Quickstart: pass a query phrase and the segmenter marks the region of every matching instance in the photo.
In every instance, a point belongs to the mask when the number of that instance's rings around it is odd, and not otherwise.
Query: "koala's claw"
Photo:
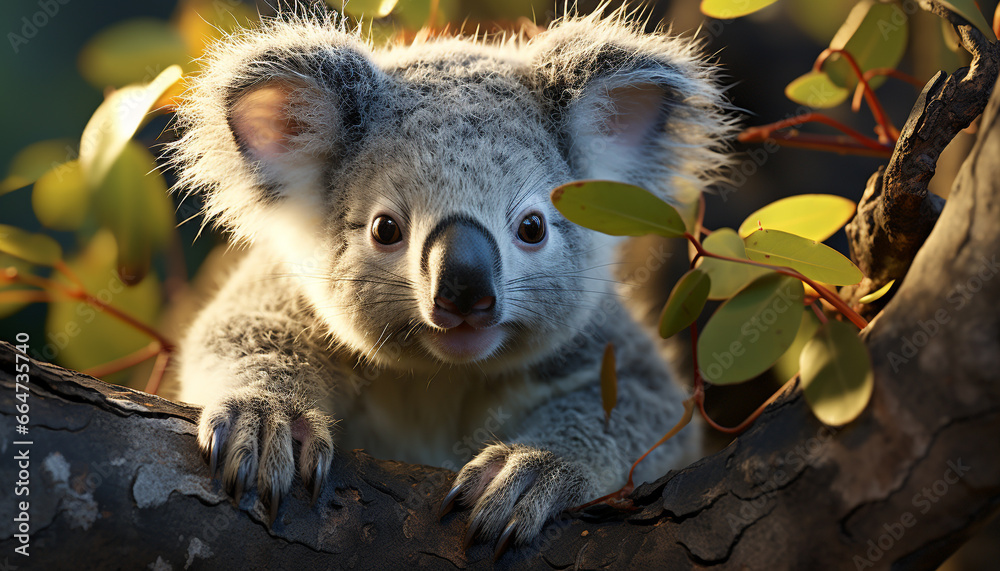
[[[269,526],[273,526],[273,525],[277,518],[281,499],[281,492],[275,487],[271,492],[269,508]]]
[[[462,491],[462,485],[458,484],[453,487],[446,495],[439,510],[438,519],[441,519],[451,511],[455,504],[456,500]]]
[[[477,518],[474,518],[470,523],[463,541],[463,549],[468,550],[474,542],[482,523],[481,519]]]
[[[567,508],[595,495],[598,489],[594,474],[584,465],[564,459],[549,451],[518,444],[512,445],[496,444],[488,447],[462,469],[456,479],[456,483],[445,497],[440,513],[445,514],[457,497],[462,505],[472,506],[472,517],[464,539],[466,550],[480,537],[496,541],[494,555],[497,559],[513,544],[524,544],[536,538],[544,525]]]
[[[510,521],[500,537],[494,550],[494,561],[498,560],[509,547],[512,542],[514,532],[517,526],[517,520],[515,519]]]
[[[245,491],[255,487],[272,524],[276,520],[282,499],[290,492],[298,463],[300,474],[314,501],[319,497],[333,454],[333,445],[329,418],[322,411],[308,408],[296,402],[248,386],[231,392],[219,401],[205,408],[199,423],[198,442],[208,461],[212,477],[221,472],[223,487],[239,504]],[[300,440],[302,444],[299,456],[295,457],[294,440]]]
[[[208,452],[210,467],[210,476],[214,478],[216,476],[219,463],[219,459],[222,445],[221,443],[223,439],[224,427],[218,426],[212,433],[211,441]]]

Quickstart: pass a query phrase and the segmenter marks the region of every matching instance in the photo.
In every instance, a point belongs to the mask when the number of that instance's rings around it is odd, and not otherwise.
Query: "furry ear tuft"
[[[671,202],[687,202],[694,191],[700,191],[721,178],[720,171],[728,164],[726,141],[734,127],[725,112],[729,109],[715,77],[715,69],[703,60],[691,40],[644,33],[635,25],[617,17],[607,18],[593,15],[556,22],[551,28],[532,39],[529,48],[532,62],[529,83],[549,114],[564,155],[576,177],[610,179],[642,186]]]

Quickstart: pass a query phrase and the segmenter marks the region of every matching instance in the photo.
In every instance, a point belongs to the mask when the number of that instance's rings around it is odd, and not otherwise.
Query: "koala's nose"
[[[496,309],[496,286],[499,264],[499,248],[490,233],[477,221],[464,217],[452,217],[444,220],[431,231],[424,245],[422,260],[422,267],[429,282],[433,305],[432,320],[436,325],[446,328],[457,326],[464,321],[475,327],[487,326],[492,320]]]

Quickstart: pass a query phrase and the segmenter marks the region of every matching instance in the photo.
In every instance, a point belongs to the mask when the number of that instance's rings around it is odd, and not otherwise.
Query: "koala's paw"
[[[488,447],[462,469],[442,505],[441,516],[448,512],[457,499],[463,506],[473,506],[471,521],[465,539],[467,549],[479,535],[488,540],[496,540],[495,556],[499,556],[511,543],[524,544],[537,536],[546,522],[567,508],[582,503],[597,493],[594,474],[582,464],[566,460],[549,451],[522,445],[497,444]]]
[[[333,456],[333,443],[329,417],[319,410],[302,406],[267,391],[246,387],[231,392],[220,400],[204,409],[199,422],[198,442],[210,465],[212,477],[220,467],[224,488],[239,502],[244,491],[256,485],[259,495],[269,508],[271,523],[276,517],[281,499],[291,488],[295,471],[293,439],[302,442],[297,465],[303,482],[311,490],[313,503],[318,498]]]

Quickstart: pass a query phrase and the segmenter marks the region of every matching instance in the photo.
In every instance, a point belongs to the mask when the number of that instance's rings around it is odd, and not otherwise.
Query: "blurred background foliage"
[[[0,48],[0,74],[5,80],[0,95],[4,135],[0,140],[0,224],[53,237],[65,254],[65,272],[57,271],[0,254],[0,266],[85,286],[91,295],[174,337],[179,309],[198,303],[185,295],[204,260],[225,239],[210,232],[201,233],[197,201],[166,194],[172,174],[156,170],[159,144],[172,139],[167,112],[143,118],[144,111],[168,105],[178,86],[145,92],[132,86],[179,73],[197,73],[199,56],[212,38],[274,12],[271,2],[247,0],[157,0],[149,2],[64,0],[14,0],[0,3],[0,26],[6,41]],[[708,19],[699,9],[702,0],[649,0],[628,2],[648,18],[650,30],[661,24],[680,34],[697,34],[723,67],[732,86],[728,93],[745,127],[777,121],[810,110],[786,97],[786,88],[810,72],[818,54],[828,47],[859,0],[780,0],[742,19]],[[152,371],[149,335],[74,299],[31,304],[32,296],[8,292],[31,289],[22,284],[0,285],[0,339],[13,340],[17,332],[29,332],[34,356],[73,368],[100,371],[103,365],[133,354],[142,364],[102,378],[141,387]],[[806,193],[836,194],[858,201],[868,178],[886,159],[735,143],[738,157],[734,180],[707,198],[705,227],[735,226],[752,211],[781,197]],[[428,22],[436,31],[509,31],[546,25],[563,11],[562,0],[352,0],[345,9],[349,15],[374,14],[378,18],[365,24],[375,41],[412,40]],[[896,67],[924,82],[940,69],[950,73],[969,60],[937,17],[918,10],[908,0],[906,44],[894,55],[875,48],[873,58],[902,59]],[[889,78],[877,90],[894,124],[902,125],[917,94],[913,86]],[[943,154],[931,189],[944,197],[973,139],[964,133]],[[876,125],[869,113],[853,113],[842,101],[812,102],[833,118],[869,136]],[[127,95],[142,100],[142,112],[109,127],[94,113],[113,98]],[[79,153],[84,128],[99,133],[89,152]],[[978,6],[988,17],[995,12],[997,0],[978,0]],[[580,12],[596,10],[599,0],[580,0]],[[844,252],[846,245],[842,232],[827,242]],[[102,157],[115,133],[123,146]],[[342,9],[341,0],[327,0],[332,7]]]

